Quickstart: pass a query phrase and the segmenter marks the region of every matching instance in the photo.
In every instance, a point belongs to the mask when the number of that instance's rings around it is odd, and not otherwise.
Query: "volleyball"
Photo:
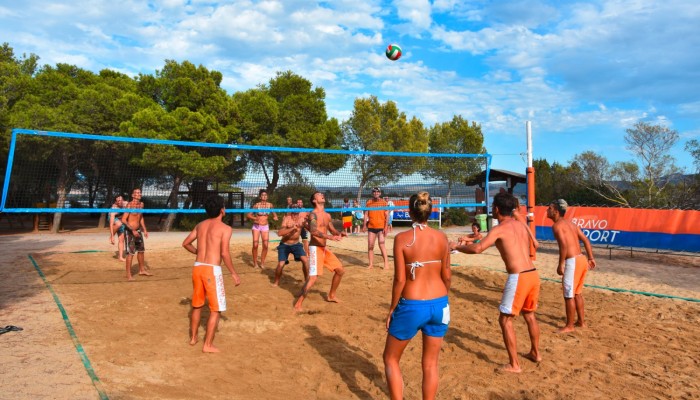
[[[388,58],[393,61],[397,60],[401,57],[402,53],[401,47],[395,44],[389,44],[387,48],[385,53],[387,58]]]

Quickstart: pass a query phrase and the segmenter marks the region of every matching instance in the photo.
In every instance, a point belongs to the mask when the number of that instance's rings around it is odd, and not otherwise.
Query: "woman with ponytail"
[[[403,399],[403,380],[399,364],[402,354],[410,341],[421,329],[423,342],[422,359],[423,380],[422,395],[423,399],[433,399],[437,393],[438,383],[438,358],[444,335],[446,334],[450,319],[448,296],[451,280],[450,257],[447,237],[441,232],[428,226],[427,222],[432,210],[432,202],[428,192],[420,192],[411,196],[409,203],[409,214],[413,222],[412,229],[396,235],[394,242],[394,275],[391,304],[386,323],[388,333],[383,358],[391,399]]]

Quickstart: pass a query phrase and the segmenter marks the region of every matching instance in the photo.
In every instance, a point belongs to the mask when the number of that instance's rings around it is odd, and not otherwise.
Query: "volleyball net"
[[[0,206],[0,211],[8,213],[113,213],[112,203],[121,193],[130,198],[134,188],[141,188],[144,213],[203,213],[202,203],[210,194],[218,194],[225,198],[227,213],[251,213],[261,189],[267,190],[273,208],[267,211],[284,213],[292,211],[287,202],[288,196],[295,203],[301,198],[305,210],[311,210],[310,196],[317,191],[325,194],[327,212],[348,211],[345,200],[350,204],[349,210],[386,209],[402,213],[411,195],[419,191],[428,191],[434,199],[434,209],[440,212],[451,207],[472,210],[487,206],[488,193],[481,192],[478,186],[467,186],[466,181],[485,170],[487,182],[491,161],[491,154],[453,154],[378,152],[335,149],[293,148],[224,143],[208,143],[17,129],[13,129],[11,138]],[[381,188],[381,197],[391,201],[387,206],[367,208],[366,203],[375,187]]]

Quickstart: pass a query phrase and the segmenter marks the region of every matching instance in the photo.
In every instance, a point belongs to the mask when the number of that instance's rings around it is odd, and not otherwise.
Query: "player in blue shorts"
[[[280,244],[277,249],[278,253],[278,263],[276,268],[273,286],[278,286],[285,265],[289,264],[288,257],[292,253],[296,262],[301,261],[305,279],[305,282],[308,277],[308,258],[304,250],[303,245],[299,241],[302,230],[303,220],[301,220],[299,212],[293,211],[283,218],[282,224],[277,233],[280,237]],[[292,210],[301,208],[295,204],[291,205]]]
[[[391,398],[403,398],[403,380],[399,363],[404,349],[420,329],[423,339],[423,398],[434,398],[438,387],[438,358],[444,335],[446,334],[450,320],[448,296],[451,280],[450,257],[447,237],[441,232],[427,226],[427,220],[432,210],[432,202],[427,192],[420,192],[411,196],[409,203],[409,214],[413,221],[413,229],[399,233],[394,240],[394,279],[390,311],[386,323],[388,333],[383,357],[385,366],[385,372]]]

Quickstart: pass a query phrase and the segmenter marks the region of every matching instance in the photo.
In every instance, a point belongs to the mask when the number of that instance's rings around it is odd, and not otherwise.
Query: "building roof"
[[[525,174],[518,173],[516,172],[498,169],[490,169],[489,174],[489,182],[500,182],[502,181],[509,182],[508,186],[512,188],[519,183],[526,183],[527,179]],[[483,188],[485,181],[485,176],[486,172],[485,170],[464,182],[466,186],[472,186],[477,185]]]

